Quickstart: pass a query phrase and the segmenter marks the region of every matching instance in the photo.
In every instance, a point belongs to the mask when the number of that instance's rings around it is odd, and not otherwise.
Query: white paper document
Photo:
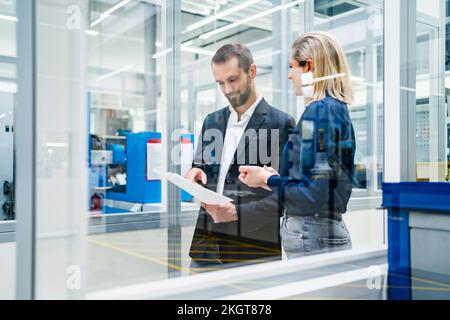
[[[190,194],[201,202],[206,204],[213,205],[220,205],[228,203],[233,201],[232,199],[205,188],[198,184],[192,182],[177,174],[171,173],[161,173],[161,176],[165,178],[169,181]]]

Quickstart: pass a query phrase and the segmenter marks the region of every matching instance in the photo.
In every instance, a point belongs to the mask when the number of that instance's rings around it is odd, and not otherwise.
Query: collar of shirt
[[[242,124],[248,121],[252,116],[256,108],[262,100],[263,99],[262,94],[259,94],[259,95],[256,100],[245,113],[241,115],[241,121],[238,121],[238,117],[237,113],[232,106],[228,106],[231,113],[230,116],[230,124],[234,125],[237,124]]]

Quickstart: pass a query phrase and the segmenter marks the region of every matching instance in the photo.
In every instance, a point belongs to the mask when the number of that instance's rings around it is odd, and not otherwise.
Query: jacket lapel
[[[222,111],[219,115],[219,120],[218,118],[216,122],[217,124],[217,128],[222,134],[222,139],[221,144],[222,148],[217,149],[217,153],[215,156],[217,163],[220,163],[222,155],[223,148],[226,132],[227,127],[230,114],[230,110],[228,108],[224,108],[223,113]]]
[[[245,142],[245,150],[246,154],[248,149],[250,142],[257,133],[260,128],[266,120],[266,116],[268,111],[268,105],[264,98],[263,98],[256,108],[253,114],[248,123],[243,135],[239,143],[240,147]],[[238,147],[235,153],[234,158],[236,164],[237,152],[242,149]],[[245,135],[248,129],[252,129],[250,135]]]

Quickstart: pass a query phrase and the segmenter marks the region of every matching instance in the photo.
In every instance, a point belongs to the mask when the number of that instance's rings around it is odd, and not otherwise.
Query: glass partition
[[[167,239],[166,214],[163,209],[164,203],[161,179],[147,169],[150,162],[161,170],[163,150],[161,132],[165,125],[165,108],[161,80],[165,65],[156,61],[162,39],[161,4],[139,1],[37,1],[37,67],[38,71],[37,166],[38,177],[37,230],[38,241],[37,250],[37,298],[63,297],[74,298],[86,291],[115,286],[122,284],[167,277]],[[155,256],[149,257],[143,251],[138,253],[129,248],[129,244],[140,244],[139,250],[155,249]]]
[[[14,0],[0,2],[0,156],[0,264],[5,269],[0,275],[0,299],[13,299],[15,296],[15,266],[16,252],[14,232],[15,228],[14,163],[14,117],[17,88],[16,64],[17,64],[16,36],[17,20],[15,4]]]
[[[14,161],[13,145],[14,139],[14,106],[15,96],[17,92],[16,75],[16,26],[17,20],[15,12],[15,1],[10,1],[0,6],[0,21],[1,35],[0,39],[1,43],[0,56],[0,127],[1,151],[2,156],[0,160],[0,180],[2,191],[0,194],[0,221],[15,220],[14,205],[14,173],[13,175]]]
[[[196,148],[201,137],[205,137],[201,131],[207,117],[227,108],[229,102],[216,81],[211,68],[211,60],[215,53],[224,45],[238,43],[247,46],[251,53],[256,67],[255,89],[268,104],[295,117],[298,122],[300,112],[288,77],[290,49],[293,41],[304,29],[304,1],[229,1],[225,2],[213,1],[198,6],[191,1],[183,0],[181,4],[182,8],[181,43],[181,126],[186,134],[193,134]],[[225,259],[231,265],[265,262],[273,258],[265,257],[275,251],[267,240],[267,232],[250,241],[243,235],[245,226],[240,229],[228,232],[217,241],[221,243],[219,251],[228,250]],[[216,240],[207,243],[198,243],[197,238],[201,231],[200,227],[203,212],[199,212],[200,204],[194,200],[195,212],[190,226],[186,226],[182,240],[188,251],[182,252],[182,259],[190,263],[190,256],[202,256],[199,260],[205,263],[213,262],[215,258],[202,255],[216,244]],[[222,269],[223,265],[212,265],[206,268],[191,268],[191,273],[203,270],[215,270]],[[207,187],[216,191],[214,183],[216,176],[212,173],[208,178],[211,184]],[[273,226],[279,225],[275,218],[272,222]],[[244,251],[242,247],[249,247]],[[233,179],[229,178],[231,185]]]
[[[180,198],[171,197],[172,189],[160,174],[175,167],[182,176],[190,169],[203,122],[209,114],[227,107],[228,103],[211,71],[211,57],[225,43],[242,43],[250,48],[257,66],[256,86],[266,101],[298,121],[305,107],[296,99],[288,76],[292,41],[304,31],[308,14],[315,19],[312,29],[333,32],[342,43],[351,66],[356,102],[349,108],[357,136],[356,173],[352,199],[344,219],[349,228],[354,250],[378,247],[384,244],[384,212],[375,210],[379,206],[383,167],[383,8],[382,1],[361,1],[342,4],[326,1],[314,1],[314,10],[308,13],[305,1],[201,1],[75,0],[39,0],[37,4],[37,72],[36,167],[37,180],[36,227],[37,237],[36,298],[80,298],[87,294],[129,285],[196,274],[201,271],[191,267],[192,242],[201,203],[185,192],[180,190]],[[253,255],[263,255],[271,249],[262,244],[246,247]],[[243,246],[241,242],[233,240],[226,244],[230,252]],[[203,270],[212,271],[223,268],[211,267]],[[255,262],[269,261],[254,258]],[[278,229],[272,236],[278,237]]]
[[[444,87],[447,83],[445,73],[445,40],[444,21],[446,14],[444,10],[443,1],[432,1],[428,3],[421,0],[417,0],[417,12],[416,35],[417,39],[416,62],[416,137],[416,177],[419,182],[442,182],[448,180],[448,133],[446,127],[448,112],[445,105],[446,101]]]
[[[385,241],[385,215],[383,211],[378,209],[381,205],[381,186],[383,179],[384,136],[383,132],[384,112],[383,92],[384,78],[383,69],[384,65],[383,46],[383,1],[334,2],[315,0],[315,8],[314,29],[331,32],[341,41],[351,68],[355,100],[353,104],[349,106],[350,114],[355,129],[356,141],[355,172],[353,193],[349,205],[349,209],[344,218],[351,234],[354,248],[375,247],[383,245]]]

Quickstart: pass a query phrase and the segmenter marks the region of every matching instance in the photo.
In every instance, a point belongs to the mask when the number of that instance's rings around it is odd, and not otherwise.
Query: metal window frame
[[[313,30],[314,26],[314,0],[305,0],[303,5],[304,5],[303,11],[304,19],[304,32],[309,32]]]
[[[273,96],[272,101],[274,106],[290,114],[295,114],[295,105],[291,102],[295,102],[287,93],[289,90],[288,71],[289,73],[288,65],[290,50],[292,30],[292,14],[290,9],[285,9],[272,14],[272,50],[274,51],[279,50],[279,54],[274,54],[272,57],[272,84]],[[272,6],[284,5],[288,4],[288,0],[276,0],[272,2]]]
[[[35,295],[35,260],[36,256],[35,239],[35,143],[34,139],[36,100],[36,2],[32,0],[21,0],[17,2],[18,24],[17,36],[18,66],[18,92],[17,115],[15,120],[16,132],[15,142],[16,148],[15,152],[17,164],[15,174],[17,202],[17,224],[16,228],[17,258],[16,290],[18,299],[33,299]],[[384,78],[384,147],[385,181],[408,181],[415,177],[415,108],[411,108],[415,103],[415,72],[414,57],[416,10],[416,0],[384,0],[384,56],[389,58],[384,60],[384,73],[391,75]],[[167,150],[168,160],[175,142],[170,140],[170,136],[174,130],[180,127],[180,119],[178,110],[180,98],[180,85],[181,55],[180,46],[181,24],[181,5],[179,1],[170,0],[163,3],[165,20],[162,27],[166,28],[165,38],[167,45],[173,49],[166,57],[166,91],[167,113],[172,116],[166,118]],[[169,239],[181,240],[179,191],[174,187],[168,185],[167,201],[169,216],[169,226],[168,233]],[[304,4],[304,31],[312,30],[314,15],[314,0],[306,0]],[[176,248],[170,247],[168,259],[176,261],[177,255]],[[169,162],[168,170],[179,173],[179,166]],[[389,118],[385,115],[389,110]]]
[[[430,118],[430,124],[432,119],[436,120],[436,126],[430,126],[430,140],[434,139],[435,143],[429,148],[430,162],[438,165],[432,168],[430,178],[431,182],[444,182],[447,174],[447,160],[446,147],[447,143],[446,122],[445,116],[446,112],[445,97],[445,82],[446,30],[446,1],[441,0],[439,4],[439,17],[433,17],[417,12],[417,22],[430,26],[434,29],[433,35],[430,40],[437,39],[431,43],[430,52],[437,51],[434,56],[430,56],[431,70],[430,74],[438,76],[430,78],[430,100],[429,104]],[[434,61],[433,57],[438,57]]]
[[[17,32],[17,75],[18,89],[15,119],[15,156],[16,162],[15,171],[16,193],[16,282],[16,298],[22,300],[35,298],[36,242],[35,230],[36,222],[35,210],[36,206],[36,179],[35,164],[36,146],[35,139],[36,115],[36,0],[21,0],[16,2],[18,19]]]
[[[181,119],[179,109],[181,102],[181,6],[181,1],[175,0],[167,0],[163,6],[163,28],[166,28],[162,35],[165,39],[166,47],[173,49],[166,56],[165,62],[166,108],[166,127],[163,136],[163,140],[166,147],[166,152],[167,168],[168,172],[180,173],[181,169],[180,164],[174,163],[172,157],[172,152],[178,143],[179,137],[174,136],[179,130],[181,126]],[[181,253],[182,233],[180,216],[181,214],[181,201],[180,190],[172,184],[167,184],[167,195],[166,199],[168,216],[168,272],[169,278],[179,277],[181,270]]]
[[[415,181],[416,174],[415,170],[416,148],[415,138],[416,108],[416,64],[415,60],[416,32],[416,0],[384,0],[384,56],[390,59],[384,59],[384,74],[389,76],[384,78],[384,182]]]
[[[384,88],[384,136],[385,148],[384,152],[385,182],[395,182],[416,181],[417,177],[416,130],[416,46],[417,42],[416,25],[418,20],[423,21],[417,10],[417,0],[385,0],[384,28],[390,32],[384,32],[384,55],[390,59],[385,59],[384,73],[391,76],[385,77]],[[438,75],[436,93],[430,93],[437,101],[439,114],[445,114],[445,94],[442,90],[445,86],[445,66],[443,60],[445,56],[445,1],[440,1],[440,17],[436,19],[428,19],[425,23],[430,24],[437,28],[438,40],[437,46],[439,63],[438,68],[434,70]],[[446,162],[445,147],[445,119],[440,119],[438,125],[437,159],[438,163]]]

